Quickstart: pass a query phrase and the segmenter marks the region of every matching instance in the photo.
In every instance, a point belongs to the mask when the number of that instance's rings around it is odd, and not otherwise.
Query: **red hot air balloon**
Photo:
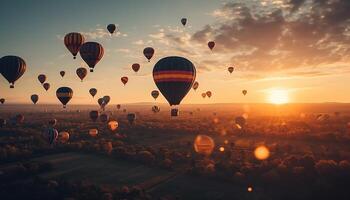
[[[128,81],[128,77],[125,77],[125,76],[121,78],[121,81],[125,86]]]
[[[230,74],[234,71],[234,67],[228,67],[228,70]]]
[[[209,41],[208,43],[208,47],[210,48],[211,51],[215,46],[215,42],[213,41]]]
[[[114,24],[109,24],[107,27],[108,32],[112,35],[115,31],[116,29],[116,25]]]
[[[61,78],[62,77],[64,77],[65,73],[65,71],[60,71]]]
[[[46,75],[42,74],[40,74],[39,76],[38,74],[38,79],[41,84],[43,84],[46,80]]]
[[[187,18],[183,18],[181,19],[181,23],[184,27],[185,26],[187,22]]]
[[[153,79],[159,90],[167,100],[169,102],[170,106],[174,106],[179,105],[188,92],[192,88],[196,75],[196,69],[192,62],[185,58],[181,57],[171,56],[173,57],[167,57],[163,58],[156,63],[153,70]],[[177,116],[177,112],[173,111],[170,113],[175,113],[171,116]],[[172,110],[177,110],[176,108]]]
[[[32,94],[34,95],[31,95],[31,99],[34,104],[36,104],[38,102],[39,98],[40,97],[36,94]]]
[[[151,92],[151,96],[156,100],[157,99],[159,95],[159,91],[155,90],[154,90]]]
[[[10,84],[10,88],[14,88],[14,83],[23,75],[26,70],[26,65],[25,61],[21,58],[17,56],[5,56],[0,59],[0,72],[4,77]]]
[[[92,87],[89,91],[89,92],[93,98],[97,93],[97,89],[93,88]]]
[[[200,84],[196,81],[195,81],[192,88],[196,91],[198,89],[199,85]]]
[[[74,32],[66,34],[64,39],[64,43],[66,47],[71,53],[72,54],[74,59],[76,59],[76,56],[79,51],[80,47],[81,47],[85,40],[84,36],[79,33]]]
[[[94,122],[96,122],[96,120],[97,120],[99,116],[99,112],[95,110],[94,111],[90,111],[89,115],[91,120]]]
[[[102,59],[104,52],[102,45],[96,42],[86,42],[81,46],[79,51],[82,58],[90,68],[90,72],[93,72],[93,70],[96,64]]]
[[[56,90],[56,95],[59,100],[63,105],[63,108],[66,108],[67,103],[70,101],[73,96],[73,90],[71,88],[67,87],[61,87]]]
[[[46,91],[48,91],[50,87],[50,84],[48,83],[44,83],[43,86]]]
[[[144,56],[148,59],[148,62],[150,62],[150,60],[153,56],[155,51],[152,47],[146,47],[143,51]]]
[[[132,67],[133,71],[138,72],[140,68],[140,64],[136,63],[132,64]]]
[[[83,80],[86,76],[88,71],[87,70],[86,68],[81,67],[77,69],[76,72],[77,76],[81,79],[81,82],[83,82]]]

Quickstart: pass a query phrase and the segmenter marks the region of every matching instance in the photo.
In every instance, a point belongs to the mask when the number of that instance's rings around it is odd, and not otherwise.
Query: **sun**
[[[284,104],[289,102],[289,99],[287,90],[283,89],[271,89],[269,92],[269,94],[268,99],[270,103],[275,104]]]

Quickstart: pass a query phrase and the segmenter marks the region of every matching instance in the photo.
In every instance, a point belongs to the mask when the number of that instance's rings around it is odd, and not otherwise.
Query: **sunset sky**
[[[137,0],[83,1],[72,0],[51,1],[27,0],[15,1],[3,0],[1,4],[0,20],[1,24],[0,35],[0,56],[15,55],[22,57],[27,62],[27,70],[21,79],[16,82],[15,89],[11,89],[4,78],[0,77],[0,98],[6,98],[8,103],[30,103],[30,95],[39,94],[39,103],[59,103],[55,95],[56,88],[67,85],[73,89],[74,95],[71,104],[96,104],[98,97],[111,95],[111,104],[123,103],[150,102],[154,101],[150,94],[152,90],[157,89],[152,77],[152,70],[155,63],[163,57],[176,55],[186,57],[195,64],[197,71],[197,81],[201,84],[196,92],[191,90],[181,103],[236,103],[271,102],[271,91],[282,91],[288,95],[288,102],[350,102],[350,0],[253,0],[231,1],[197,0]],[[80,66],[88,67],[79,55],[75,61],[64,45],[63,40],[64,35],[70,32],[81,32],[88,41],[96,41],[104,46],[105,55],[95,68],[95,72],[89,73],[82,83],[74,72]],[[47,93],[36,78],[41,73],[46,74],[51,88]],[[155,54],[149,64],[141,52],[148,46],[155,48]],[[120,31],[111,37],[105,27],[111,23],[117,24]],[[208,90],[212,91],[213,95],[211,99],[202,99],[200,94]],[[141,69],[137,74],[131,70],[132,63],[141,63]],[[98,88],[98,92],[94,100],[87,91],[92,87]],[[216,45],[212,52],[208,49],[207,42],[211,40],[215,41]],[[120,80],[121,76],[129,76],[129,81],[125,87]],[[186,17],[189,21],[184,29],[180,22],[182,17]],[[235,66],[235,71],[230,75],[227,70],[227,66]],[[66,76],[62,79],[58,73],[62,70],[66,70]],[[244,97],[241,92],[245,88],[249,93]],[[159,97],[157,102],[165,102],[165,98]]]

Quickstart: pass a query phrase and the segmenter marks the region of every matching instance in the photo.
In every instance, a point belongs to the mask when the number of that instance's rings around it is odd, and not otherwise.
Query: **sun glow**
[[[271,90],[270,90],[268,94],[269,96],[268,95],[268,100],[270,103],[277,104],[283,104],[288,103],[289,99],[287,90],[281,89],[273,89]]]

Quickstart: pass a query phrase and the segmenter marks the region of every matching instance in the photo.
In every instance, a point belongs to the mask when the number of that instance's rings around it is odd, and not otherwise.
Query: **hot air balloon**
[[[215,42],[213,41],[209,41],[208,43],[208,47],[210,48],[211,51],[215,46]]]
[[[237,127],[241,129],[242,127],[243,129],[246,123],[246,119],[244,117],[240,116],[239,116],[235,118],[235,123]]]
[[[107,104],[109,103],[111,98],[109,98],[111,97],[107,95],[103,97],[103,99],[105,103],[105,105],[109,105]]]
[[[42,74],[40,74],[39,76],[38,74],[38,79],[41,84],[43,84],[46,80],[46,75]]]
[[[0,118],[0,128],[5,126],[7,122],[6,119],[4,119]]]
[[[171,56],[173,57],[167,57],[163,58],[156,63],[153,70],[153,79],[159,90],[167,100],[171,106],[175,106],[180,104],[182,100],[186,95],[191,88],[196,76],[196,71],[195,67],[192,62],[182,57]],[[176,108],[172,112],[171,110],[172,116],[177,116],[178,112],[175,112]]]
[[[143,51],[144,56],[148,59],[148,62],[150,62],[150,60],[153,56],[155,51],[152,47],[146,47]]]
[[[128,113],[127,115],[127,119],[130,125],[134,125],[133,124],[136,118],[136,114],[134,113]]]
[[[101,114],[100,117],[100,121],[104,123],[108,121],[109,117],[107,114]]]
[[[159,91],[155,90],[154,90],[151,92],[151,96],[156,100],[157,99],[159,95]]]
[[[159,107],[155,105],[156,106],[152,106],[152,110],[155,114],[156,113],[160,112],[160,108]]]
[[[128,81],[128,77],[124,76],[125,77],[121,77],[121,81],[125,86]]]
[[[115,32],[116,28],[116,25],[114,24],[109,24],[107,27],[107,29],[111,35]]]
[[[140,64],[136,63],[134,63],[133,65],[132,63],[132,68],[134,72],[138,72],[140,68]]]
[[[242,90],[243,95],[245,96],[247,94],[247,90]]]
[[[79,33],[74,32],[66,34],[64,39],[64,43],[66,47],[71,53],[72,54],[74,59],[76,59],[76,56],[79,51],[80,47],[81,47],[85,40],[84,36]]]
[[[97,93],[97,89],[93,88],[92,87],[89,91],[89,92],[93,98]]]
[[[206,135],[198,135],[195,139],[194,144],[194,148],[197,153],[202,155],[209,156],[212,152],[215,146],[214,140],[210,137]]]
[[[199,86],[199,83],[196,81],[195,81],[192,87],[196,92],[196,90]]]
[[[187,18],[183,18],[181,19],[181,23],[184,27],[185,26],[187,22]]]
[[[100,104],[100,108],[104,110],[106,104],[105,103],[103,98],[99,98],[98,101],[99,106]]]
[[[54,127],[57,123],[57,119],[50,119],[48,122],[48,123],[50,127]]]
[[[91,120],[94,122],[96,122],[96,120],[97,120],[99,116],[99,112],[95,110],[91,111],[90,111],[89,115]]]
[[[1,98],[0,101],[1,104],[4,104],[5,103],[5,99],[3,98]]]
[[[207,91],[206,93],[206,97],[207,95],[209,99],[212,95],[212,92],[211,91]]]
[[[38,102],[39,96],[37,94],[33,94],[32,96],[31,94],[31,99],[34,104],[36,104]]]
[[[17,114],[15,117],[16,123],[19,124],[23,123],[24,121],[24,116],[21,114]]]
[[[66,108],[66,104],[70,101],[73,96],[73,90],[71,88],[67,87],[61,87],[56,90],[56,95],[59,100],[63,105],[63,108]]]
[[[44,132],[44,136],[48,143],[51,145],[57,140],[58,135],[58,131],[55,129],[51,127],[50,127]]]
[[[118,110],[122,107],[121,106],[120,104],[117,104],[117,108]]]
[[[205,98],[207,94],[206,93],[202,93],[201,95],[204,99]]]
[[[61,78],[62,77],[66,76],[65,75],[65,71],[60,71]]]
[[[81,79],[81,82],[83,82],[83,80],[86,76],[88,71],[87,70],[86,68],[81,67],[77,69],[76,72],[77,76]]]
[[[79,51],[82,58],[90,68],[90,72],[93,72],[93,70],[96,64],[100,61],[103,56],[104,52],[102,45],[96,42],[86,42],[81,46]]]
[[[60,132],[59,133],[58,138],[60,142],[65,143],[68,141],[70,136],[68,132],[64,131]]]
[[[228,67],[228,70],[230,74],[234,71],[234,67]]]
[[[111,131],[115,131],[118,127],[118,122],[114,120],[108,122],[108,127]]]
[[[89,131],[89,135],[92,137],[96,137],[98,134],[98,130],[96,129],[90,129]]]
[[[44,83],[43,86],[46,91],[48,91],[50,87],[50,84],[48,83]]]
[[[5,56],[1,58],[0,59],[0,71],[1,73],[4,77],[10,84],[10,88],[14,88],[14,83],[23,75],[26,70],[26,65],[25,61],[21,58],[17,56]]]

